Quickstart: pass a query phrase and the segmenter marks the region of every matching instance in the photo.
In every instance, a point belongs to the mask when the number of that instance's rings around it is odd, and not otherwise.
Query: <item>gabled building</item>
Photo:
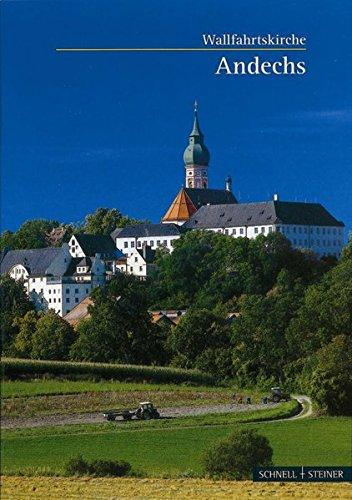
[[[276,199],[274,201],[251,203],[246,203],[227,205],[203,206],[185,223],[184,228],[189,230],[200,229],[210,230],[234,237],[256,238],[260,233],[266,235],[272,232],[282,232],[295,248],[308,249],[321,256],[332,255],[338,257],[342,250],[344,238],[344,224],[333,217],[321,204],[315,203],[287,202]]]
[[[94,287],[104,285],[106,278],[105,262],[97,256],[90,258],[72,257],[68,245],[64,244],[61,248],[48,248],[25,250],[13,250],[6,253],[1,262],[1,274],[9,274],[14,280],[22,282],[30,298],[34,303],[37,310],[46,310],[51,309],[62,316],[66,314],[76,305],[89,295]]]
[[[68,244],[69,246],[70,252],[73,257],[93,257],[98,253],[101,257],[105,258],[114,257],[116,253],[116,248],[113,241],[109,235],[76,234],[71,237]]]
[[[126,270],[127,274],[132,274],[142,279],[146,279],[147,277],[151,275],[156,268],[155,261],[155,257],[156,251],[149,246],[145,244],[140,248],[134,248],[127,258],[127,266]]]
[[[85,259],[80,267],[87,267],[91,261],[92,258],[98,258],[104,261],[108,278],[114,275],[119,268],[120,260],[124,258],[123,253],[117,249],[112,238],[108,235],[75,234],[71,237],[68,244],[69,246],[70,253],[72,257]]]

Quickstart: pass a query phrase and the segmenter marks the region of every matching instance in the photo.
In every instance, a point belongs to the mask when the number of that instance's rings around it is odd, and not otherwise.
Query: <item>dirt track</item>
[[[99,423],[104,421],[101,412],[97,413],[71,414],[65,414],[32,417],[28,418],[24,417],[6,417],[2,419],[1,429],[27,428],[32,427],[53,426],[76,424]],[[184,416],[191,416],[208,414],[213,413],[245,412],[273,408],[278,404],[270,403],[268,404],[222,404],[201,406],[197,407],[191,406],[174,407],[159,409],[161,417],[168,418],[172,418]]]

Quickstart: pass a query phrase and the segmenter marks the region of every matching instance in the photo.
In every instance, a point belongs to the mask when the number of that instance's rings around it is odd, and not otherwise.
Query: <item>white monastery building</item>
[[[11,250],[5,253],[1,262],[1,274],[8,274],[17,281],[21,280],[29,296],[38,310],[44,310],[52,309],[61,316],[65,315],[74,307],[90,294],[95,287],[104,285],[114,274],[115,265],[124,255],[115,248],[113,241],[109,236],[80,235],[71,238],[70,242],[71,246],[64,244],[60,248],[53,247],[25,250]],[[79,248],[75,245],[79,241]]]

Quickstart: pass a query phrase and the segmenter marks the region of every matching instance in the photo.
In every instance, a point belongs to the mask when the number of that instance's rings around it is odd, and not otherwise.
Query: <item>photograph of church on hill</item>
[[[351,481],[352,353],[352,131],[351,0],[191,0],[5,0],[1,1],[1,191],[0,278],[1,382],[1,498],[14,500],[63,499],[159,500],[347,499]]]

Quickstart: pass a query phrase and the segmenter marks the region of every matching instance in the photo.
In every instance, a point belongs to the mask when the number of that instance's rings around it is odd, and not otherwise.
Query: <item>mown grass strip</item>
[[[3,476],[2,483],[4,498],[18,498],[19,494],[27,499],[36,498],[49,498],[56,494],[57,497],[93,499],[102,498],[117,498],[117,491],[120,498],[175,498],[192,500],[197,499],[227,498],[237,499],[272,498],[331,499],[349,498],[350,490],[350,485],[344,483],[340,484],[326,483],[254,483],[250,481],[215,481],[208,479],[177,479],[101,478],[25,477]]]
[[[3,376],[8,379],[34,378],[44,376],[54,376],[70,378],[83,375],[105,380],[114,379],[122,381],[142,381],[158,383],[172,383],[176,384],[185,383],[192,383],[198,385],[215,385],[215,378],[209,375],[195,370],[187,370],[168,367],[149,366],[127,365],[96,363],[35,360],[8,358],[3,358],[1,361]]]

